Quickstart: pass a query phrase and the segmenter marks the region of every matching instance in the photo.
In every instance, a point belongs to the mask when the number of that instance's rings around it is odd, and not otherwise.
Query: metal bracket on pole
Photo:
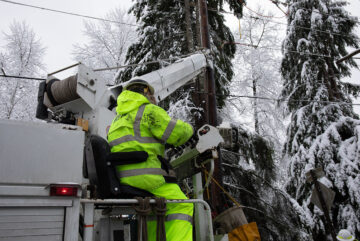
[[[320,177],[324,176],[325,174],[321,168],[320,169],[318,168],[319,169],[314,169],[309,171],[306,175],[307,176],[312,178],[307,179],[314,182],[316,193],[317,191],[318,198],[320,202],[321,208],[324,214],[325,220],[325,225],[328,231],[330,232],[333,239],[335,241],[337,240],[334,228],[332,222],[330,218],[329,211],[330,211],[327,206],[326,203],[320,184],[317,179]]]

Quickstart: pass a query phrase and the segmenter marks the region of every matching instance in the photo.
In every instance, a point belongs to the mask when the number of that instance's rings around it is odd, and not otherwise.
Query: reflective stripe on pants
[[[167,203],[167,211],[166,213],[168,221],[165,222],[166,235],[167,241],[192,241],[192,225],[188,218],[185,219],[184,217],[193,217],[193,203]],[[177,184],[170,183],[166,183],[156,189],[151,191],[154,195],[159,197],[163,197],[167,199],[188,199]],[[149,241],[156,241],[156,221],[148,221],[148,235]],[[176,219],[177,216],[180,219]]]

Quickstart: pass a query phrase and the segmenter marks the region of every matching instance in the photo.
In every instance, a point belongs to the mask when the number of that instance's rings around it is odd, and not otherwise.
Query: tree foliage
[[[186,27],[184,1],[168,0],[155,1],[153,0],[146,0],[144,1],[137,1],[129,11],[135,15],[138,24],[140,25],[137,30],[140,37],[129,49],[126,59],[128,64],[133,64],[144,63],[156,60],[165,60],[157,63],[129,67],[119,73],[118,82],[126,81],[135,76],[143,75],[147,73],[167,65],[172,59],[174,60],[193,51],[188,47],[186,39]],[[223,45],[224,42],[234,42],[233,36],[230,30],[224,23],[224,16],[217,11],[208,11],[210,29],[211,45],[213,53],[216,84],[218,96],[218,105],[223,106],[223,101],[228,93],[227,87],[233,76],[231,60],[234,56],[235,50],[235,45]],[[197,13],[195,7],[196,1],[190,1],[191,28],[193,33],[192,40],[196,45],[197,50],[199,47],[199,40],[197,36],[196,17]],[[231,0],[227,0],[234,12],[241,16],[242,6],[241,1]],[[223,9],[224,1],[214,0],[208,1],[208,8],[219,10]]]
[[[280,29],[277,23],[272,23],[270,19],[261,18],[254,16],[244,16],[241,21],[241,32],[236,33],[235,41],[238,43],[247,43],[250,45],[239,45],[237,49],[235,57],[233,61],[235,76],[230,86],[231,95],[235,95],[232,103],[237,106],[241,106],[241,113],[235,109],[235,113],[241,116],[241,120],[250,120],[247,122],[244,121],[244,125],[254,130],[258,134],[272,141],[275,145],[275,149],[279,151],[284,140],[285,133],[284,118],[275,100],[279,96],[281,89],[282,81],[279,70],[280,68],[281,52],[273,47],[280,44]],[[255,11],[271,17],[271,13],[265,13],[260,7]],[[253,97],[255,98],[236,98],[236,95]]]
[[[306,240],[303,233],[304,229],[297,214],[295,200],[282,190],[276,186],[276,173],[277,169],[274,163],[273,147],[271,143],[257,134],[252,134],[242,128],[238,127],[239,138],[238,143],[238,152],[222,150],[222,153],[224,162],[222,168],[224,175],[224,186],[232,196],[238,200],[243,208],[248,222],[256,222],[261,236],[261,240],[278,241],[286,241],[291,240],[295,241]]]
[[[351,59],[339,64],[334,64],[336,60],[348,54],[346,47],[359,47],[358,42],[359,40],[353,32],[357,20],[344,10],[345,1],[331,0],[290,0],[287,36],[283,44],[284,57],[281,66],[281,70],[284,81],[282,96],[286,103],[288,112],[291,113],[291,122],[287,131],[287,139],[284,150],[284,154],[289,166],[289,180],[286,187],[287,192],[295,199],[301,207],[300,212],[301,218],[310,234],[309,240],[326,240],[331,230],[325,230],[324,214],[310,202],[312,186],[306,182],[305,173],[313,168],[322,167],[327,177],[321,180],[326,185],[337,193],[331,212],[331,216],[336,230],[347,228],[358,236],[360,231],[360,196],[359,179],[360,178],[358,152],[358,118],[352,110],[350,93],[356,94],[356,87],[341,82],[341,77],[350,75],[349,66],[356,66],[355,62]]]
[[[120,8],[116,8],[108,13],[105,18],[115,22],[104,21],[98,22],[84,21],[84,33],[88,40],[87,43],[79,43],[74,45],[73,55],[77,61],[81,62],[94,69],[99,68],[105,68],[118,67],[124,65],[126,53],[128,48],[137,38],[135,30],[135,20],[133,16],[127,14],[126,10]],[[102,74],[108,82],[112,82],[117,71],[116,68],[115,70],[103,71]]]
[[[4,33],[5,47],[0,50],[0,56],[1,66],[7,75],[16,76],[37,76],[43,68],[42,60],[44,55],[45,49],[40,41],[36,36],[34,31],[24,22],[18,22],[14,21],[10,26],[8,33]],[[34,119],[37,99],[37,87],[38,83],[33,80],[20,79],[7,77],[0,79],[1,84],[0,89],[0,118],[13,119]]]

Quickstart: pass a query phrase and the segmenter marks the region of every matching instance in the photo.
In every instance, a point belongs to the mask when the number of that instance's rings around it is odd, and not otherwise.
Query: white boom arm
[[[89,129],[90,133],[106,137],[106,128],[110,125],[112,120],[116,116],[110,107],[122,90],[122,86],[126,85],[127,82],[108,88],[99,73],[95,72],[81,63],[78,67],[77,76],[73,76],[61,81],[57,81],[51,84],[52,75],[49,77],[43,89],[43,103],[51,110],[52,118],[61,122],[66,118],[79,119],[84,119],[88,121]],[[177,61],[164,68],[149,73],[142,76],[138,76],[133,78],[145,80],[154,87],[156,100],[159,101],[164,99],[198,75],[207,65],[207,60],[205,54],[198,53]],[[49,91],[51,99],[57,101],[56,105],[49,99]]]
[[[184,85],[195,77],[201,72],[203,68],[207,66],[207,62],[206,58],[204,54],[195,54],[180,60],[166,67],[138,77],[134,77],[133,79],[141,79],[147,81],[150,85],[154,87],[155,91],[155,96],[158,101],[162,100],[171,94],[176,90]]]

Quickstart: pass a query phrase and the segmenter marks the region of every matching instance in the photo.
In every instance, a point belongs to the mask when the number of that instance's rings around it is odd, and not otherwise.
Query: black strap
[[[117,152],[109,153],[106,159],[110,162],[113,166],[130,164],[141,163],[146,161],[148,157],[148,153],[144,151],[135,151],[131,152]]]
[[[51,103],[55,106],[59,105],[59,104],[55,99],[52,93],[51,88],[52,84],[53,84],[57,81],[58,81],[60,80],[55,78],[53,79],[52,79],[48,82],[50,83],[47,83],[46,87],[46,91],[49,99]]]
[[[147,223],[147,217],[151,212],[150,201],[150,197],[143,198],[137,197],[134,198],[137,199],[139,203],[138,204],[133,206],[139,218],[138,221],[138,241],[146,241],[148,240]]]
[[[166,202],[165,198],[161,197],[155,197],[156,204],[154,208],[154,212],[156,216],[157,220],[156,240],[157,241],[166,241],[165,219],[166,211],[167,211],[166,206]]]
[[[163,157],[159,155],[157,157],[161,163],[161,168],[167,172],[169,175],[169,171],[172,170],[172,166],[171,166],[169,161]],[[166,182],[169,183],[177,183],[177,178],[174,176],[163,176]]]

